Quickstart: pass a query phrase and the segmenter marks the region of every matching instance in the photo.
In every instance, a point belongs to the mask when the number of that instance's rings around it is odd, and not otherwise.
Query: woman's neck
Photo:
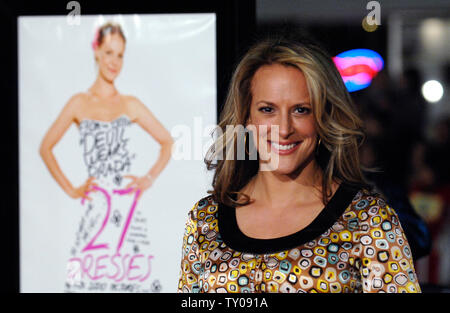
[[[118,94],[118,92],[114,85],[112,81],[108,81],[104,79],[101,75],[99,75],[94,83],[89,90],[91,92],[97,96],[101,98],[107,98],[112,97]]]

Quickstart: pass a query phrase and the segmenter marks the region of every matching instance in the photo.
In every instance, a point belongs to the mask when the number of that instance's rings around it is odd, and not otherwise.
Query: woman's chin
[[[292,173],[296,170],[297,166],[296,166],[290,162],[285,162],[277,161],[279,162],[271,161],[273,162],[269,162],[261,164],[260,165],[260,169],[262,169],[266,171],[270,171],[274,174],[281,175],[288,175]]]
[[[274,174],[281,175],[289,175],[295,172],[296,167],[281,167],[281,168],[274,170]]]
[[[115,80],[118,75],[116,74],[112,74],[108,72],[106,73],[102,73],[103,78],[107,81],[112,82]]]

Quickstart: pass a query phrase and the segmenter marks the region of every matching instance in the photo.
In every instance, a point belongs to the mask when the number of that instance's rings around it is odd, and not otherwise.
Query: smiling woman
[[[178,291],[183,292],[420,292],[409,246],[395,211],[365,182],[358,149],[363,137],[362,122],[341,78],[331,58],[316,44],[308,41],[277,38],[260,42],[250,49],[236,68],[219,124],[222,134],[211,147],[205,161],[209,169],[215,170],[211,195],[200,199],[189,212],[185,231]],[[246,148],[257,150],[257,159],[237,159],[232,148],[241,140],[234,130],[240,124],[251,130],[244,133]],[[268,171],[265,163],[272,163]],[[225,159],[221,154],[227,151]]]
[[[95,59],[101,73],[104,77],[108,77],[112,80],[121,70],[123,62],[123,57],[125,50],[126,39],[120,26],[112,23],[106,23],[97,30],[95,37],[92,43],[92,46],[95,52]]]
[[[261,66],[256,72],[252,81],[252,98],[247,126],[253,125],[255,130],[254,135],[254,141],[257,145],[257,150],[262,152],[257,143],[268,142],[268,155],[272,152],[279,155],[277,167],[273,171],[280,174],[288,174],[294,171],[299,164],[313,165],[314,158],[304,159],[312,156],[318,137],[316,129],[305,78],[302,72],[295,68],[279,64]],[[269,135],[280,139],[273,141],[269,139]],[[261,129],[268,130],[260,134]],[[271,125],[279,126],[273,129]]]
[[[230,196],[234,193],[240,193],[246,201],[250,200],[245,193],[239,191],[259,172],[261,161],[220,159],[219,153],[227,149],[220,146],[234,145],[235,141],[234,134],[226,131],[227,125],[244,125],[250,129],[254,121],[251,116],[261,125],[276,125],[282,133],[279,138],[280,144],[303,140],[303,149],[309,148],[308,156],[312,157],[311,151],[318,151],[312,161],[320,166],[318,174],[322,173],[321,184],[323,205],[331,198],[333,186],[340,181],[360,184],[365,182],[359,160],[358,148],[364,136],[362,122],[338,71],[329,55],[315,43],[308,41],[298,42],[285,39],[271,39],[254,46],[244,57],[235,71],[219,125],[224,135],[218,138],[205,159],[209,169],[215,169],[215,174],[213,195],[219,200],[229,204],[239,204]],[[290,134],[291,129],[286,128],[294,125],[301,128],[300,132],[314,133],[303,138],[301,134]],[[264,122],[260,122],[261,116],[265,116]],[[286,164],[282,158],[278,158],[282,164]],[[271,134],[269,126],[267,135]]]

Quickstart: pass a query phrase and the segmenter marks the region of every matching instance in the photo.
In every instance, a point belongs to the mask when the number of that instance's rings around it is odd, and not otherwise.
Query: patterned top
[[[236,221],[235,208],[214,201],[211,195],[198,201],[189,212],[183,239],[181,267],[178,288],[178,292],[289,292],[332,293],[364,292],[417,293],[421,291],[414,268],[411,251],[395,211],[388,205],[380,195],[363,188],[341,184],[329,202],[313,222],[303,229],[288,236],[271,239],[262,239],[250,238],[241,232]]]

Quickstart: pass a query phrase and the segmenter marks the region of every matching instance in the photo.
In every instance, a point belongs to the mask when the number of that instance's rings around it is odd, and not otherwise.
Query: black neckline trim
[[[260,239],[249,237],[240,230],[237,223],[236,214],[236,208],[227,205],[223,203],[218,203],[218,224],[220,233],[223,241],[232,249],[242,252],[260,254],[265,254],[274,253],[291,249],[313,240],[328,230],[339,218],[350,204],[356,194],[362,186],[358,186],[342,183],[328,203],[311,223],[301,230],[295,233],[282,237],[267,239]]]

